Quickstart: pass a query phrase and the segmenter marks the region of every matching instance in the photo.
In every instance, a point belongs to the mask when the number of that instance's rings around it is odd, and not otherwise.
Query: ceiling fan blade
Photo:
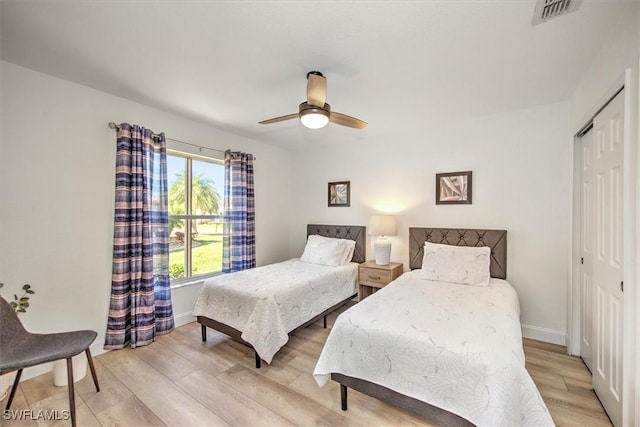
[[[265,120],[259,122],[259,124],[269,124],[278,122],[292,119],[300,117],[298,113],[293,113],[295,114],[291,114]]]
[[[332,111],[330,114],[330,122],[345,126],[360,129],[364,129],[368,123],[356,118],[343,114]]]
[[[327,88],[326,79],[320,72],[310,72],[307,76],[308,81],[307,84],[307,103],[314,106],[323,108],[326,101]]]

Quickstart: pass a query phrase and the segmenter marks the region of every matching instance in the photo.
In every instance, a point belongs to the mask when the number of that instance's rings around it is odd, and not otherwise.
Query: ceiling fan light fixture
[[[305,127],[312,129],[319,129],[325,127],[329,122],[330,112],[324,109],[320,108],[310,107],[312,108],[300,109],[299,115],[300,120]]]
[[[259,122],[259,124],[270,124],[294,119],[298,118],[305,127],[311,129],[319,129],[324,127],[330,122],[343,126],[359,129],[364,129],[368,124],[360,119],[336,112],[332,113],[330,105],[326,101],[326,79],[320,72],[312,71],[307,74],[307,100],[299,104],[298,113],[294,113],[265,120]]]

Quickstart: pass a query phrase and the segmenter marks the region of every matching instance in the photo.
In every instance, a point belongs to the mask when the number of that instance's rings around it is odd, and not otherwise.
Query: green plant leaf
[[[19,298],[17,294],[13,294],[13,301],[8,302],[13,310],[18,313],[26,313],[26,309],[30,306],[28,300],[29,302],[30,297],[28,296],[36,293],[32,290],[30,284],[23,284],[22,289],[23,293]],[[2,283],[0,283],[0,287],[3,287],[5,285]]]

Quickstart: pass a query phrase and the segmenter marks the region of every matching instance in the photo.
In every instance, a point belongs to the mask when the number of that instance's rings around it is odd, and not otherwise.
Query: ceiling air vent
[[[546,21],[552,18],[576,11],[579,7],[582,0],[537,0],[536,3],[532,24],[535,25]]]

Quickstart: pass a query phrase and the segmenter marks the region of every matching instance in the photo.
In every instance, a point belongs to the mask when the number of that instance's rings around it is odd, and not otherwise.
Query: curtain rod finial
[[[111,129],[115,129],[117,130],[119,126],[114,122],[109,122],[108,125]]]

